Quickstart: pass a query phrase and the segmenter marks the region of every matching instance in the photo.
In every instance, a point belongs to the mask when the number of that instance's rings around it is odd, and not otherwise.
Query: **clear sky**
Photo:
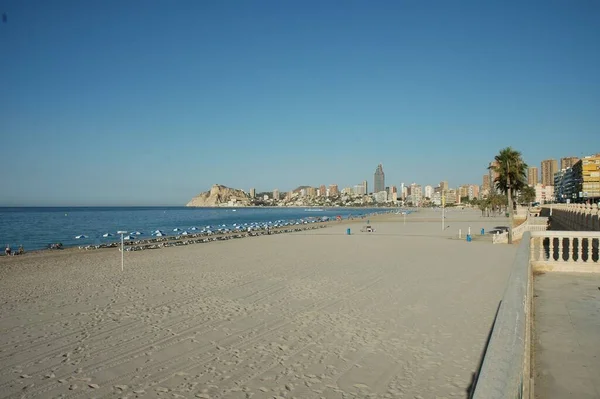
[[[6,13],[7,22],[0,21],[0,163],[3,176],[0,191],[0,205],[181,205],[215,183],[248,190],[288,190],[300,185],[338,184],[342,188],[367,179],[371,187],[377,163],[384,164],[387,185],[418,183],[435,185],[445,179],[452,185],[480,183],[488,163],[501,148],[510,145],[522,152],[527,163],[538,166],[542,159],[600,152],[600,1],[482,1],[217,0],[169,1],[62,0],[0,1],[0,13]]]

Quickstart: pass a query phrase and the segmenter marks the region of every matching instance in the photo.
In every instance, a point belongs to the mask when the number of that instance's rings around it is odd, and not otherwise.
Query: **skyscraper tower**
[[[558,165],[557,160],[553,159],[549,159],[541,161],[541,184],[548,186],[554,186],[554,175],[558,170]]]
[[[385,191],[385,175],[383,171],[382,164],[379,164],[374,174],[374,187],[373,192],[375,193],[383,191]]]
[[[532,187],[535,187],[538,183],[538,176],[539,176],[537,167],[529,167],[528,170],[528,185]]]

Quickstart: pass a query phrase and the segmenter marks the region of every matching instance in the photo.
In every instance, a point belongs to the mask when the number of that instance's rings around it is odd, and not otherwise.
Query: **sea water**
[[[181,207],[22,207],[6,208],[0,207],[0,245],[3,249],[8,243],[14,251],[22,244],[26,251],[46,248],[51,243],[61,243],[65,246],[94,245],[118,241],[117,231],[122,230],[129,232],[137,231],[141,232],[140,239],[151,237],[151,233],[156,230],[162,230],[167,235],[178,235],[177,228],[193,234],[192,227],[200,229],[210,226],[231,228],[234,224],[275,222],[280,220],[287,221],[296,221],[311,218],[359,217],[363,215],[391,211],[391,208],[322,208],[317,212],[309,208],[203,208]],[[108,232],[112,236],[102,237]],[[77,239],[81,235],[88,236]]]

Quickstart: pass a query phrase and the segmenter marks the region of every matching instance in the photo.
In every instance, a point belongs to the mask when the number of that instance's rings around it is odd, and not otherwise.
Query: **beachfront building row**
[[[554,174],[554,201],[561,203],[571,203],[600,202],[600,153],[593,155],[584,157],[573,164],[572,166],[562,169]]]

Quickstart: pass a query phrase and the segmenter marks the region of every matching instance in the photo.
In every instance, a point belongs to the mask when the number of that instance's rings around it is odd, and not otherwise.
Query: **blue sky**
[[[7,13],[7,23],[0,23],[0,167],[3,173],[0,205],[180,205],[215,183],[246,189],[286,191],[299,185],[339,184],[342,188],[367,179],[371,186],[376,165],[383,162],[387,185],[415,182],[434,185],[445,179],[452,185],[480,183],[488,163],[501,148],[510,145],[521,151],[527,163],[538,166],[542,159],[600,152],[600,2],[596,1],[278,1],[64,1],[9,1],[0,2],[0,13]]]

